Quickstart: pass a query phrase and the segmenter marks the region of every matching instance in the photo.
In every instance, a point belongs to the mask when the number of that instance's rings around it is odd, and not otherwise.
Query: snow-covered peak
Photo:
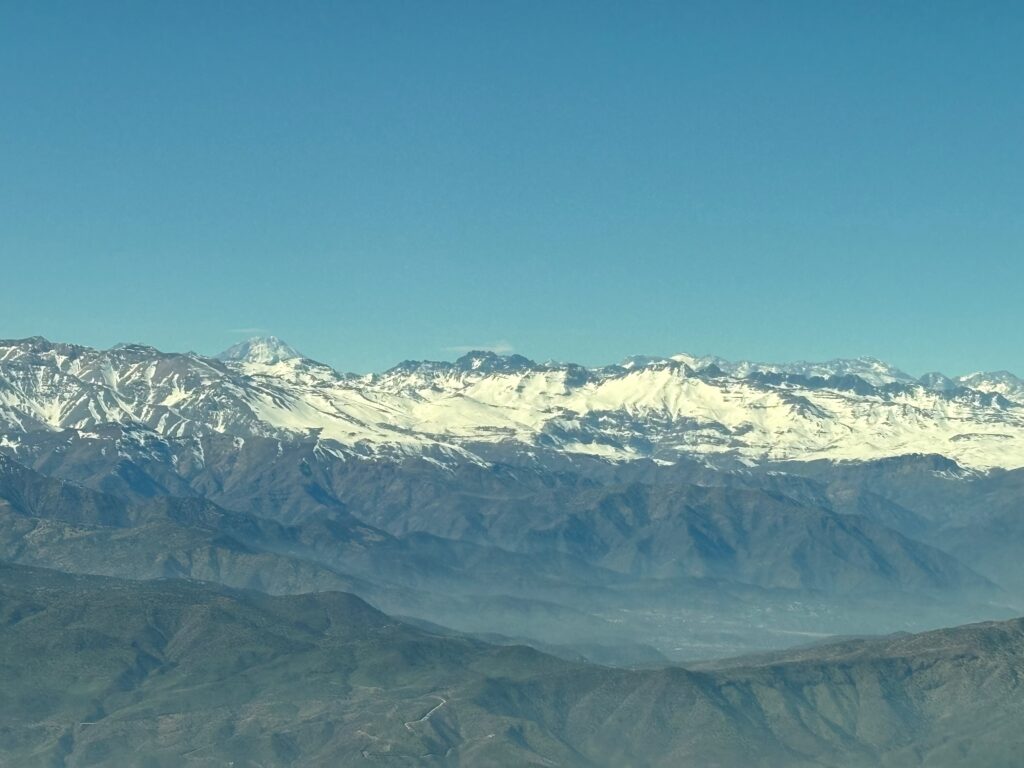
[[[726,361],[714,356],[697,356],[686,353],[679,353],[669,357],[645,355],[637,355],[629,356],[619,363],[619,367],[629,370],[642,368],[684,365],[692,370],[697,371],[719,364],[729,365]]]
[[[465,372],[473,371],[481,373],[518,372],[532,369],[536,367],[535,363],[524,356],[515,354],[509,355],[501,355],[491,351],[471,351],[456,360],[454,365],[457,370]]]
[[[264,337],[253,337],[230,347],[216,356],[218,360],[225,361],[270,364],[303,357],[299,352],[282,340],[274,336],[266,336]]]
[[[655,365],[668,363],[671,358],[647,355],[633,355],[624,359],[619,363],[619,367],[629,370]]]
[[[919,380],[920,384],[927,389],[938,392],[952,392],[958,387],[957,382],[940,372],[930,372],[921,376]]]
[[[484,350],[479,350],[466,353],[453,362],[425,360],[406,360],[380,375],[379,379],[391,381],[405,377],[424,381],[431,378],[445,378],[453,375],[470,374],[478,376],[497,374],[522,373],[544,368],[572,366],[552,365],[538,366],[535,362],[521,355],[504,355]]]
[[[860,357],[856,358],[840,358],[822,362],[801,361],[790,363],[725,362],[719,363],[719,367],[733,375],[745,377],[755,373],[774,373],[821,378],[856,376],[874,387],[884,386],[890,384],[909,384],[916,383],[914,377],[891,365],[873,357]]]
[[[695,371],[716,370],[738,378],[747,378],[757,374],[777,374],[821,378],[856,376],[874,387],[884,386],[890,384],[915,384],[914,377],[889,364],[872,357],[863,357],[848,359],[843,358],[820,362],[799,361],[790,363],[772,363],[741,360],[733,361],[711,355],[698,356],[686,353],[680,353],[667,357],[637,355],[626,358],[619,366],[628,370],[673,364],[682,364]]]
[[[1024,403],[1024,380],[1006,370],[990,372],[980,372],[958,377],[955,381],[963,386],[983,392],[996,393],[1016,402]]]

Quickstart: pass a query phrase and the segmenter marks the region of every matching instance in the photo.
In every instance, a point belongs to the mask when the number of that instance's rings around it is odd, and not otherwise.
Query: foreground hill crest
[[[178,765],[201,753],[207,763],[253,766],[369,765],[619,766],[744,765],[772,768],[899,766],[1018,766],[1022,705],[1018,680],[1024,654],[1022,620],[836,644],[730,663],[699,673],[680,668],[618,670],[559,660],[520,646],[498,647],[454,634],[427,631],[393,620],[351,595],[334,592],[278,598],[181,580],[131,582],[13,566],[0,561],[0,602],[8,619],[0,636],[0,659],[9,659],[0,696],[7,718],[0,751],[14,765]]]
[[[1024,467],[1024,382],[1005,372],[952,378],[932,373],[918,380],[872,357],[816,363],[766,364],[679,355],[671,358],[635,357],[603,369],[556,363],[538,364],[522,356],[473,351],[453,363],[407,361],[381,374],[347,375],[308,358],[276,337],[249,339],[214,357],[161,352],[146,346],[123,345],[104,351],[35,338],[0,342],[0,446],[16,451],[32,433],[74,430],[82,436],[111,425],[171,440],[214,434],[289,439],[317,437],[327,450],[371,456],[422,455],[446,462],[470,461],[485,463],[510,454],[596,457],[616,461],[650,459],[671,464],[685,457],[729,466],[778,461],[867,460],[911,454],[940,454],[972,469]]]

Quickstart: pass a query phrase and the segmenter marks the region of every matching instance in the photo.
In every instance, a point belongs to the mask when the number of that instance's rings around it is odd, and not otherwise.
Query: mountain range
[[[55,670],[2,668],[16,720],[0,729],[0,755],[25,765],[118,765],[135,749],[151,764],[317,765],[383,761],[413,765],[952,765],[970,756],[979,765],[1008,765],[1013,729],[1024,595],[1024,384],[1008,373],[912,377],[872,358],[778,365],[686,356],[636,357],[599,369],[475,351],[453,362],[407,361],[381,374],[345,374],[310,359],[276,338],[250,339],[213,358],[127,343],[104,351],[36,338],[0,343],[0,647],[10,660],[44,637]]]
[[[20,445],[19,432],[73,430],[86,436],[111,423],[161,439],[188,439],[212,434],[287,439],[315,435],[325,450],[369,456],[425,455],[445,462],[504,460],[510,450],[527,456],[539,450],[571,457],[592,456],[616,461],[648,459],[669,463],[690,456],[718,465],[769,461],[866,460],[918,453],[939,453],[972,470],[1024,467],[1024,382],[1005,372],[951,378],[931,373],[918,380],[871,358],[787,365],[743,363],[681,355],[670,358],[640,357],[597,369],[571,364],[537,364],[521,356],[474,351],[452,363],[407,361],[381,374],[348,375],[304,357],[277,338],[255,338],[235,346],[215,358],[162,352],[130,343],[103,351],[36,338],[0,343],[0,420],[8,447]]]
[[[492,637],[518,638],[567,655],[628,663],[654,658],[696,658],[788,645],[805,637],[852,632],[906,630],[1012,615],[1024,573],[1014,554],[1024,532],[1016,514],[1022,472],[1013,468],[1014,427],[1022,412],[1004,377],[975,377],[939,391],[873,359],[777,366],[691,358],[635,358],[601,369],[531,362],[524,357],[472,352],[454,362],[405,362],[380,375],[343,374],[302,356],[278,338],[251,339],[212,359],[128,344],[104,351],[36,339],[0,343],[0,451],[11,457],[0,473],[21,494],[7,495],[6,555],[17,562],[132,578],[186,576],[281,593],[327,588],[351,590],[390,612]],[[853,460],[819,456],[858,450],[863,430],[882,436],[871,450],[895,450],[892,436],[933,451]],[[87,521],[68,515],[68,482],[91,508],[124,510]],[[1009,436],[987,466],[959,463],[991,443],[997,430]],[[974,437],[934,442],[930,435],[968,429]],[[26,507],[28,485],[51,502]],[[977,423],[953,424],[950,412]]]

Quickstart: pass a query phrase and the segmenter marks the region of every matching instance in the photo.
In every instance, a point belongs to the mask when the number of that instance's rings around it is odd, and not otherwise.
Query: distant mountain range
[[[1021,621],[837,643],[837,637],[914,632],[1024,614],[1024,386],[1008,373],[913,378],[874,359],[771,365],[689,357],[638,357],[598,369],[474,351],[453,362],[405,362],[381,374],[344,374],[307,358],[276,338],[250,339],[212,358],[128,344],[102,351],[35,338],[0,343],[0,712],[0,765],[315,765],[814,766],[1013,766],[1020,756]]]
[[[181,576],[280,593],[325,589],[349,590],[390,612],[488,637],[524,640],[566,656],[629,663],[659,658],[689,659],[786,646],[806,636],[916,629],[1013,614],[1024,573],[1018,554],[1024,536],[1019,507],[1024,470],[1012,469],[1024,408],[1011,395],[958,385],[936,391],[876,361],[858,360],[788,368],[713,360],[636,358],[602,369],[534,363],[523,357],[474,352],[452,362],[405,362],[382,374],[346,375],[303,357],[277,338],[252,339],[212,359],[126,344],[103,352],[37,339],[0,343],[0,455],[0,552],[12,562],[131,578]]]
[[[381,374],[345,374],[305,357],[277,338],[248,339],[212,359],[193,354],[171,354],[131,343],[103,351],[36,338],[0,342],[0,445],[11,451],[30,450],[36,434],[66,431],[86,440],[112,424],[155,444],[221,434],[232,438],[319,439],[321,450],[341,455],[390,457],[423,456],[445,464],[505,462],[513,454],[550,464],[550,457],[595,457],[615,462],[647,459],[670,464],[689,457],[719,467],[819,459],[861,461],[914,454],[940,454],[971,470],[1024,467],[1024,381],[1004,371],[951,378],[935,373],[916,379],[878,360],[862,358],[821,363],[765,364],[678,355],[670,358],[637,357],[598,369],[559,363],[538,364],[522,356],[473,351],[453,362],[405,362]]]

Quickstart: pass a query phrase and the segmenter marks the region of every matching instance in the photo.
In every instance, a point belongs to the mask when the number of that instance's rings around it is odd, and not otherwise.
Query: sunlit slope
[[[33,431],[71,429],[86,435],[108,423],[134,428],[159,439],[186,439],[205,434],[292,439],[317,434],[327,451],[368,455],[430,455],[445,461],[485,461],[488,445],[509,444],[525,452],[541,447],[570,455],[591,455],[620,461],[648,457],[669,462],[688,456],[755,462],[771,460],[865,460],[909,454],[937,453],[975,469],[1024,467],[1024,383],[1004,371],[951,379],[932,373],[918,381],[878,361],[864,359],[788,365],[732,363],[712,358],[644,358],[598,369],[569,364],[537,364],[523,357],[474,352],[453,363],[406,362],[383,374],[347,375],[303,357],[277,339],[253,339],[215,359],[191,354],[170,354],[134,344],[104,351],[36,339],[0,342],[0,418],[4,445],[14,450]]]

